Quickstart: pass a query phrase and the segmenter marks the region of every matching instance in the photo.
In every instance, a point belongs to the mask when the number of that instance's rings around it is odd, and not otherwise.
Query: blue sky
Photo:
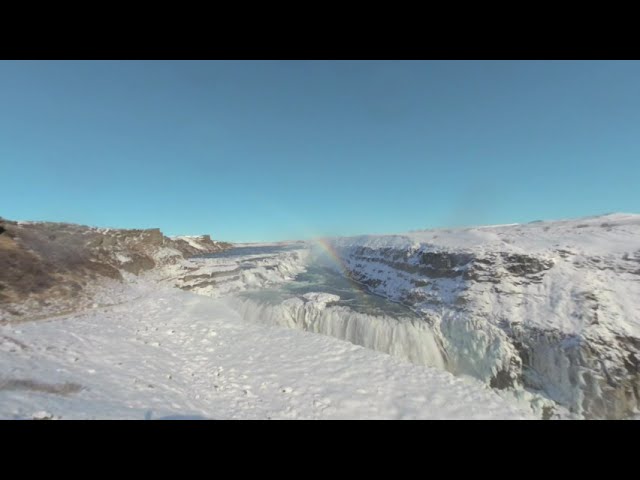
[[[0,216],[12,219],[60,221],[125,228],[160,227],[167,235],[209,233],[215,238],[236,241],[266,241],[326,235],[397,232],[431,227],[520,222],[600,214],[615,211],[640,213],[640,61],[420,61],[257,61],[143,61],[0,61],[0,173],[2,197]]]

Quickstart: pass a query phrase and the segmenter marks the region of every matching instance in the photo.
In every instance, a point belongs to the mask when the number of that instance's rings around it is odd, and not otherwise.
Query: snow
[[[161,266],[138,277],[126,273],[124,284],[107,282],[95,291],[94,304],[85,310],[37,321],[0,326],[0,418],[531,418],[532,410],[537,418],[550,401],[521,388],[509,392],[490,389],[486,384],[501,371],[510,371],[520,356],[501,325],[506,322],[515,333],[526,326],[541,336],[531,338],[531,361],[540,384],[555,401],[582,402],[584,391],[571,378],[584,372],[583,366],[570,365],[553,338],[588,333],[604,345],[605,362],[617,360],[614,340],[621,336],[640,336],[640,281],[633,269],[640,269],[640,215],[618,214],[574,220],[422,231],[403,234],[337,238],[330,240],[344,264],[373,280],[371,291],[399,303],[407,292],[419,293],[425,301],[413,304],[421,319],[365,314],[337,304],[341,296],[316,290],[275,303],[257,301],[239,293],[275,287],[295,278],[318,253],[304,243],[273,255],[181,259],[178,251],[164,247],[157,252]],[[424,252],[459,252],[492,258],[496,282],[465,282],[460,276],[435,278],[416,286],[421,274],[384,262],[387,249],[407,253],[399,262],[412,268]],[[539,282],[528,283],[507,274],[498,254],[532,255],[552,264]],[[597,299],[598,322],[592,322],[591,308],[585,297]],[[255,244],[250,246],[280,246],[280,242]],[[364,258],[358,256],[363,247],[371,249]],[[462,298],[466,309],[455,307]]]
[[[467,374],[490,383],[500,371],[519,373],[519,363],[524,357],[529,362],[525,371],[528,381],[556,401],[570,406],[581,415],[585,404],[595,409],[588,415],[621,415],[622,409],[633,410],[636,397],[624,391],[637,391],[635,373],[626,366],[638,355],[635,346],[640,335],[640,214],[611,214],[572,220],[413,232],[405,234],[332,238],[333,247],[349,270],[368,282],[371,291],[394,301],[411,301],[412,308],[431,321],[450,361],[448,369],[458,374]],[[471,280],[461,275],[427,276],[418,269],[425,253],[466,255],[484,261],[477,272],[490,272],[487,279]],[[545,262],[549,267],[539,275],[514,273],[508,270],[508,256]],[[527,355],[522,358],[516,346],[522,342],[527,344]],[[466,270],[467,265],[448,268],[447,273]]]
[[[389,248],[411,252],[434,251],[457,251],[471,253],[479,257],[496,252],[532,255],[553,262],[553,268],[547,271],[541,284],[524,287],[509,284],[508,295],[492,298],[494,316],[514,318],[514,314],[523,316],[514,319],[543,329],[556,328],[566,333],[580,333],[589,317],[576,312],[576,299],[590,292],[597,296],[600,304],[607,309],[603,320],[622,334],[640,336],[640,283],[637,273],[631,272],[635,268],[640,269],[640,263],[624,260],[625,255],[640,258],[640,215],[628,214],[612,214],[584,219],[450,230],[433,230],[396,235],[345,237],[331,241],[347,260],[358,247],[366,247],[377,250]],[[374,262],[359,267],[370,277],[385,280],[384,292],[377,292],[394,299],[413,287],[410,282],[419,276],[399,275],[391,267]],[[452,301],[458,287],[455,280],[442,279],[435,282],[445,303]],[[514,312],[514,305],[520,304],[526,292],[526,312]],[[488,293],[477,286],[478,297]]]
[[[246,322],[225,300],[205,297],[143,281],[131,285],[127,298],[121,303],[46,321],[0,326],[0,419],[40,418],[85,419],[100,418],[165,419],[177,418],[208,419],[243,419],[440,418],[507,419],[529,418],[527,413],[510,404],[480,382],[456,377],[446,372],[419,366],[327,336]]]
[[[327,302],[335,302],[339,297],[335,295],[315,293],[303,295],[304,300],[299,298],[291,298],[277,304],[261,303],[250,299],[232,298],[228,301],[239,311],[245,320],[268,325],[277,325],[325,335],[344,340],[376,351],[390,354],[397,358],[419,365],[434,367],[441,370],[445,370],[445,361],[430,326],[426,322],[409,318],[399,318],[380,315],[371,315],[354,311],[343,306],[327,306]]]
[[[122,253],[118,252],[116,252],[114,256],[115,256],[116,260],[121,263],[125,263],[131,261],[131,258],[128,256]]]
[[[324,306],[328,303],[332,302],[336,302],[340,300],[340,296],[334,294],[330,294],[322,292],[310,292],[303,295],[303,298],[309,302],[313,303],[317,306]]]
[[[279,284],[290,280],[305,270],[309,254],[308,249],[297,249],[282,252],[277,255],[267,255],[261,254],[247,255],[237,258],[216,257],[190,259],[151,273],[149,278],[159,278],[163,276],[169,279],[172,283],[181,287],[194,287],[192,291],[204,295],[215,297],[220,297],[246,290],[262,288]],[[188,270],[192,268],[191,276],[213,275],[213,283],[198,287],[198,280],[186,280],[175,283],[174,279],[179,278],[185,274]]]
[[[199,250],[205,250],[205,247],[198,242],[203,238],[199,236],[176,236],[178,237],[173,237],[173,239],[178,240],[182,240],[186,241],[189,245]]]

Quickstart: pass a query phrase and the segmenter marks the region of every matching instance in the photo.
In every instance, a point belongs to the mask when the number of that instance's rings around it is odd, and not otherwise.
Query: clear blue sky
[[[215,238],[236,241],[264,241],[324,235],[395,232],[440,226],[521,222],[589,215],[615,211],[640,213],[640,62],[576,61],[432,61],[426,62],[374,61],[272,61],[145,62],[129,61],[1,62],[0,67],[0,215],[11,219],[65,221],[111,227],[160,227],[167,235],[209,233]]]

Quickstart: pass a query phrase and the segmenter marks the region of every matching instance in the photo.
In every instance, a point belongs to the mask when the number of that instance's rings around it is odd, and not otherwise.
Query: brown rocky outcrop
[[[4,308],[3,315],[14,310],[12,306],[28,299],[39,304],[47,304],[60,300],[72,300],[76,297],[80,297],[88,284],[103,279],[122,281],[125,274],[138,275],[159,265],[171,263],[193,255],[211,253],[228,248],[230,244],[212,241],[209,235],[200,236],[193,242],[199,249],[184,241],[177,241],[164,236],[159,228],[147,229],[105,229],[65,223],[43,222],[18,222],[0,219],[0,308]]]

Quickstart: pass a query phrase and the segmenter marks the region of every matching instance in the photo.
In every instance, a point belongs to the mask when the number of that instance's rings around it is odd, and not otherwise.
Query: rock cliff
[[[498,389],[524,388],[540,392],[557,403],[586,418],[623,418],[640,410],[640,215],[617,214],[574,221],[554,222],[534,222],[529,224],[452,230],[434,230],[395,236],[372,236],[335,239],[332,247],[341,260],[347,275],[376,293],[409,306],[433,326],[445,348],[449,370],[471,375]]]
[[[209,236],[189,237],[189,241],[164,236],[159,229],[132,230],[96,228],[74,224],[45,222],[17,222],[0,218],[0,291],[1,321],[9,321],[21,317],[29,307],[49,307],[55,311],[55,305],[65,310],[77,300],[88,300],[90,287],[97,281],[104,280],[121,281],[128,274],[138,275],[159,265],[171,264],[194,255],[216,252],[231,247],[228,243],[212,241]]]

